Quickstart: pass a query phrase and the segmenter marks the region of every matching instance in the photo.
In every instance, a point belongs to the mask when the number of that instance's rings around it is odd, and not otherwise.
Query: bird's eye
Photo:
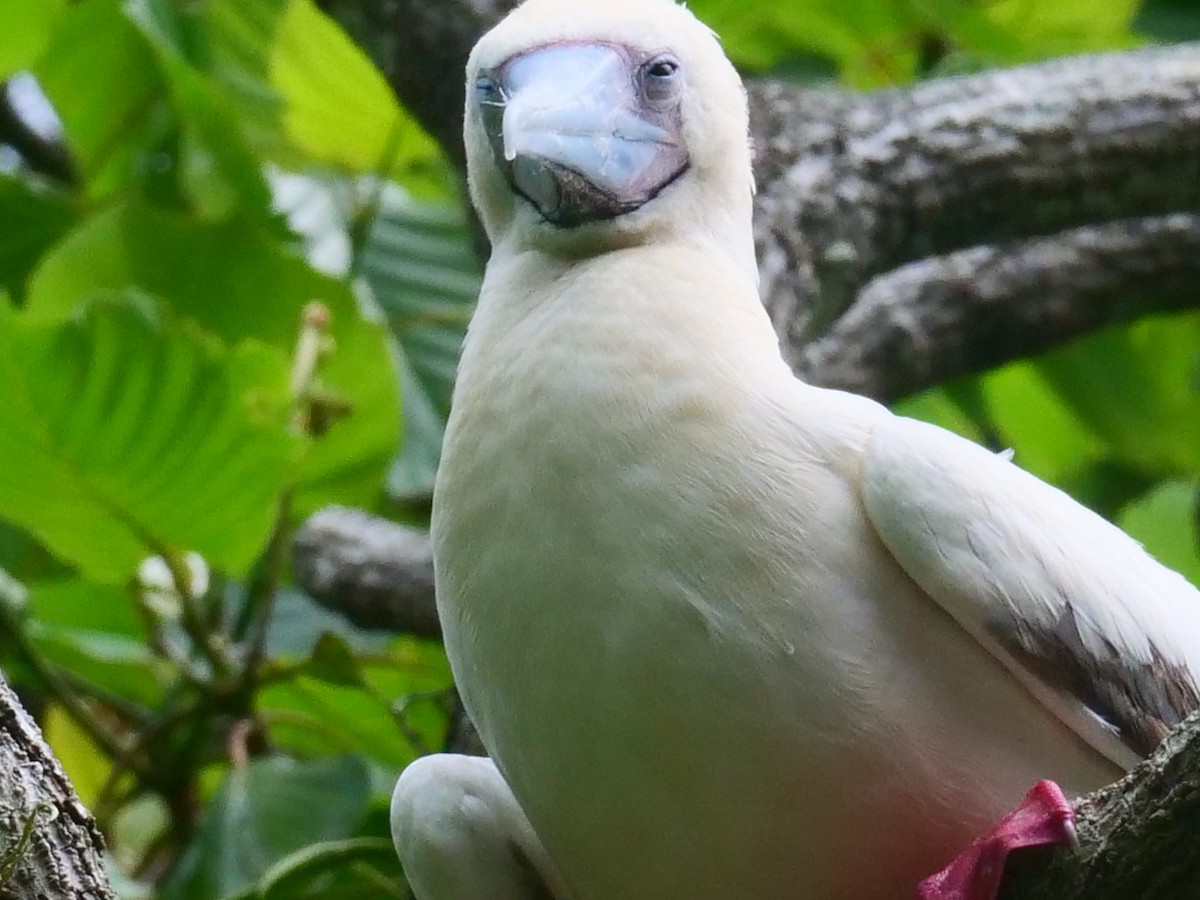
[[[502,101],[502,92],[499,83],[496,79],[486,75],[480,75],[476,78],[475,85],[475,91],[477,100],[481,103],[498,103]]]
[[[682,87],[681,68],[679,62],[671,55],[662,55],[651,60],[642,67],[642,81],[647,100],[658,103],[665,102],[675,99]]]

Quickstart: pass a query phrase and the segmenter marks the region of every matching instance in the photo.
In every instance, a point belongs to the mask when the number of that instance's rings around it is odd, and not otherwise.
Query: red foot
[[[991,832],[977,840],[940,872],[924,880],[918,888],[918,900],[996,900],[1008,852],[1022,847],[1075,842],[1074,815],[1069,803],[1059,787],[1054,782],[1042,780],[1033,787],[1019,806],[1004,817]]]

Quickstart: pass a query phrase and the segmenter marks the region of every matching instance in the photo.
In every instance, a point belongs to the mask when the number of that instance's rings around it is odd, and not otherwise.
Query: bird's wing
[[[939,428],[902,417],[886,417],[873,433],[864,458],[861,487],[866,511],[883,543],[915,582],[1065,723],[1112,761],[1127,767],[1152,750],[1166,731],[1200,703],[1200,593],[1181,576],[1157,563],[1131,538],[1060,491],[983,448]]]

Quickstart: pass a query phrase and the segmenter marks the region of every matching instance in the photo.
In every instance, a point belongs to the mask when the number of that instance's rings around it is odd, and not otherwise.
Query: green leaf
[[[907,80],[914,72],[915,55],[905,37],[916,21],[898,5],[886,0],[815,0],[805,3],[747,4],[738,0],[698,0],[688,6],[721,36],[723,45],[734,61],[743,67],[762,69],[777,65],[788,55],[799,49],[816,52],[834,61],[845,76],[859,84],[873,84]]]
[[[306,889],[319,885],[321,889],[317,896],[325,898],[331,897],[329,877],[365,865],[374,865],[396,873],[398,866],[395,850],[391,840],[384,838],[357,838],[340,841],[330,841],[312,845],[289,856],[272,867],[255,886],[255,893],[246,897],[256,896],[262,900],[292,900],[300,896],[313,897]],[[361,883],[357,892],[348,896],[357,898],[365,896]],[[395,897],[408,897],[397,889]]]
[[[270,728],[272,739],[281,747],[300,754],[327,753],[331,750],[360,752],[372,759],[399,769],[420,754],[404,737],[391,717],[391,700],[359,687],[344,687],[306,676],[298,676],[284,683],[268,686],[259,694],[259,709]]]
[[[344,32],[309,0],[269,0],[251,5],[239,0],[215,0],[205,6],[204,19],[212,57],[211,74],[226,86],[242,114],[243,125],[262,154],[288,167],[300,168],[317,162],[353,174],[377,173],[402,178],[412,189],[444,196],[448,191],[447,167],[436,145],[398,104],[381,74]]]
[[[160,677],[159,666],[146,643],[145,631],[127,587],[94,583],[77,578],[30,582],[26,627],[29,637],[45,659],[89,682],[136,703],[151,705],[158,700],[165,679]]]
[[[0,231],[5,236],[0,242],[0,291],[6,290],[15,297],[23,297],[26,280],[42,254],[71,227],[76,217],[68,197],[47,187],[30,184],[19,178],[0,174]]]
[[[219,84],[194,65],[186,51],[194,42],[195,23],[175,5],[158,0],[127,0],[125,7],[130,18],[139,28],[154,52],[169,89],[182,129],[179,151],[181,184],[203,217],[217,219],[229,215],[237,208],[246,209],[265,219],[270,213],[270,193],[261,169],[261,160],[253,153],[242,134],[233,103],[222,91]]]
[[[432,491],[460,348],[482,279],[482,267],[472,244],[469,224],[459,207],[415,200],[396,184],[361,178],[357,182],[280,174],[272,179],[280,206],[285,209],[293,228],[304,236],[310,260],[324,269],[341,275],[351,267],[370,289],[372,298],[385,315],[397,342],[404,411],[404,444],[388,478],[389,496],[400,501],[425,500]],[[366,221],[365,229],[352,220],[356,214]]]
[[[326,632],[319,637],[314,647],[307,668],[309,674],[325,683],[346,687],[355,687],[363,684],[362,676],[358,666],[358,662],[347,643],[342,638]]]
[[[123,289],[132,286],[169,300],[175,309],[230,342],[253,338],[291,356],[305,305],[315,299],[332,311],[332,335],[337,349],[321,367],[321,382],[352,404],[352,415],[337,424],[306,453],[297,504],[299,514],[330,501],[369,506],[379,497],[383,473],[393,456],[399,439],[399,390],[390,339],[382,325],[366,320],[348,286],[312,270],[304,261],[286,254],[260,223],[242,217],[218,223],[201,223],[131,202],[94,215],[48,255],[32,279],[27,304],[29,314],[54,321],[68,315],[80,297],[97,288]]]
[[[937,425],[978,443],[984,442],[984,437],[979,428],[943,388],[934,388],[903,399],[893,405],[893,411],[899,414]]]
[[[380,73],[344,32],[309,0],[289,0],[270,56],[269,79],[284,100],[283,125],[292,142],[315,159],[354,173],[392,173],[395,159],[417,160],[435,164],[438,157],[435,143],[409,119],[403,116],[393,94]]]
[[[1176,42],[1200,39],[1200,7],[1192,0],[1148,0],[1142,4],[1134,24],[1137,33],[1157,41]]]
[[[1019,35],[1028,55],[1044,56],[1100,50],[1129,44],[1132,24],[1141,0],[1020,0],[994,0],[983,7],[988,18],[1012,34]]]
[[[1197,511],[1200,507],[1200,496],[1197,482],[1192,480],[1170,480],[1162,482],[1154,491],[1123,509],[1116,521],[1121,527],[1144,545],[1148,552],[1165,565],[1181,573],[1196,585],[1200,585],[1200,530],[1197,526]]]
[[[1079,419],[1076,412],[1045,380],[1038,365],[1018,361],[984,377],[981,386],[991,416],[1005,445],[1014,450],[1017,465],[1045,479],[1056,483],[1102,454],[1104,445]]]
[[[110,771],[110,764],[101,750],[81,728],[65,712],[59,704],[52,704],[42,720],[42,728],[47,742],[62,765],[81,802],[88,807],[93,805],[103,789]]]
[[[445,711],[438,700],[452,680],[444,652],[437,642],[405,638],[395,641],[390,652],[382,659],[359,658],[360,686],[346,687],[303,675],[269,685],[260,693],[260,710],[269,724],[273,740],[298,753],[328,752],[330,748],[346,750],[353,749],[391,768],[401,768],[421,753],[441,746],[447,726]],[[393,714],[397,703],[409,696],[433,698],[428,702],[414,702],[405,717],[408,733],[403,732]]]
[[[257,760],[231,769],[206,811],[200,830],[160,890],[160,900],[203,900],[223,897],[249,888],[273,866],[295,852],[314,843],[350,838],[366,813],[371,791],[367,769],[358,757],[347,755],[302,763],[281,756]]]
[[[333,635],[356,653],[382,652],[392,639],[389,635],[359,629],[340,616],[320,606],[310,597],[297,589],[285,586],[279,589],[276,595],[267,636],[266,653],[271,658],[300,659],[310,656],[324,635]],[[232,619],[244,601],[244,585],[230,584],[227,590],[226,602]]]
[[[218,567],[237,573],[249,567],[267,537],[294,443],[279,420],[286,375],[282,356],[258,344],[228,349],[188,324],[167,321],[149,302],[115,298],[90,303],[67,321],[47,322],[0,306],[0,457],[0,514],[34,533],[58,555],[98,582],[124,583],[142,560],[164,548],[195,549]]]
[[[1084,426],[1110,443],[1116,457],[1157,476],[1195,472],[1200,466],[1200,348],[1200,315],[1191,314],[1142,320],[1130,326],[1108,329],[1040,359],[1036,365],[1041,374]]]
[[[16,71],[30,67],[38,58],[49,41],[66,5],[65,0],[0,0],[0,52],[0,82]]]
[[[398,499],[427,495],[431,491],[451,396],[460,347],[479,290],[482,274],[480,264],[472,246],[467,221],[458,208],[415,202],[394,187],[384,187],[377,212],[357,263],[401,348],[405,419],[405,443],[389,475],[388,492]]]
[[[241,0],[211,0],[199,9],[207,39],[210,76],[226,90],[241,114],[243,127],[251,143],[263,155],[276,157],[288,151],[286,138],[282,133],[281,121],[285,103],[268,80],[270,56],[288,0],[262,0],[249,4]]]
[[[34,72],[63,123],[67,142],[77,161],[89,196],[98,196],[121,187],[140,176],[171,126],[167,92],[152,55],[143,38],[113,0],[85,0],[70,7]]]
[[[37,538],[26,530],[0,517],[0,568],[7,570],[13,577],[25,582],[64,576],[71,570],[51,555]]]

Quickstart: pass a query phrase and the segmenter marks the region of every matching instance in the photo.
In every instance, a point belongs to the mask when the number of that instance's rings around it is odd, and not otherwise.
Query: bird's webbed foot
[[[918,890],[918,900],[995,900],[999,890],[1006,860],[1010,852],[1019,848],[1055,844],[1077,845],[1073,810],[1060,788],[1051,781],[1040,781],[1030,790],[1020,805],[1006,815],[985,835],[975,841],[945,868],[922,882]]]

